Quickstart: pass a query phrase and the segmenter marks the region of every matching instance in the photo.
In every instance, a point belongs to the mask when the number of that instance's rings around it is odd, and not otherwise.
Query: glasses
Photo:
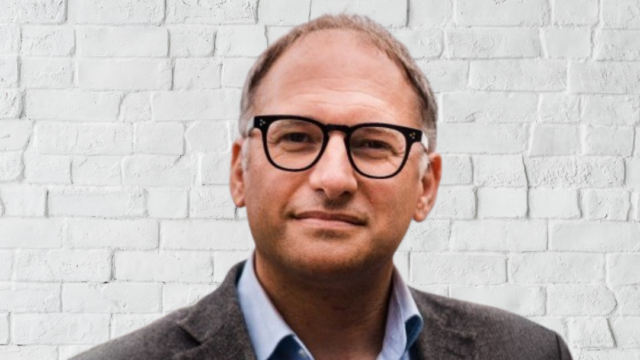
[[[383,179],[393,177],[401,171],[407,160],[411,147],[415,143],[422,143],[426,150],[428,145],[420,129],[413,128],[383,123],[364,123],[353,126],[326,124],[306,117],[291,115],[265,115],[254,117],[253,126],[248,129],[256,128],[260,129],[265,153],[270,163],[275,167],[282,170],[296,172],[308,170],[316,164],[322,155],[327,145],[330,131],[340,131],[346,134],[344,139],[349,160],[354,169],[360,174],[368,178]]]

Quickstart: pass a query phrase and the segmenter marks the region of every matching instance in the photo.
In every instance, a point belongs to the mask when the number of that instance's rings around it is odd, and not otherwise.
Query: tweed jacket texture
[[[410,289],[424,321],[424,327],[411,351],[412,359],[427,360],[467,359],[472,360],[569,360],[571,356],[565,343],[556,333],[522,317],[499,309],[451,299]],[[76,356],[71,360],[148,360],[256,360],[255,355],[239,304],[236,287],[237,280],[245,262],[232,268],[219,288],[192,306],[178,310],[137,331],[105,343]]]

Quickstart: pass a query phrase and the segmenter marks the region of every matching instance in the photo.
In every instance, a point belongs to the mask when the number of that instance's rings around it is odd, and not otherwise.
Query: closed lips
[[[366,221],[357,216],[347,214],[339,213],[329,213],[313,211],[311,212],[306,212],[300,213],[294,216],[297,219],[313,219],[329,221],[340,221],[360,226],[365,225]]]

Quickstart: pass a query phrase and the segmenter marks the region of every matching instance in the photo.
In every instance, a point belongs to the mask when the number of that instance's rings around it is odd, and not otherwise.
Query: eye
[[[291,133],[283,134],[282,138],[281,136],[281,141],[285,141],[289,142],[298,143],[308,142],[311,141],[311,138],[308,134],[300,132],[293,132]]]

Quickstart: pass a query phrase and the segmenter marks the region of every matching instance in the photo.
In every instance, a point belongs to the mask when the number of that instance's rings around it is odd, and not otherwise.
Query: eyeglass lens
[[[380,177],[388,176],[396,172],[402,164],[405,156],[406,148],[405,136],[399,130],[378,126],[366,126],[358,128],[352,132],[347,145],[350,157],[357,170],[369,176]],[[325,142],[323,130],[316,124],[298,119],[279,119],[269,126],[266,137],[267,141],[267,148],[270,158],[280,167],[291,170],[299,170],[308,167],[318,158]]]

